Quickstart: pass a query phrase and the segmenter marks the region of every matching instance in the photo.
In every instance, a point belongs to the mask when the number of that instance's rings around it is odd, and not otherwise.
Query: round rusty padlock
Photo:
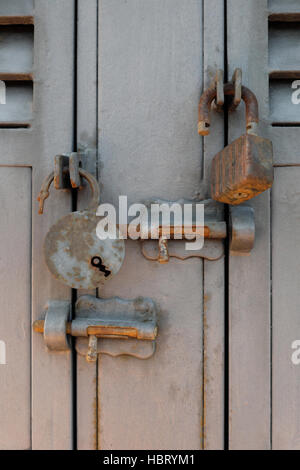
[[[120,269],[123,263],[125,255],[125,245],[123,239],[111,239],[101,240],[97,237],[96,230],[97,225],[101,219],[96,213],[100,197],[100,189],[97,181],[91,174],[80,168],[79,174],[88,181],[92,190],[92,200],[88,209],[71,213],[61,218],[56,224],[52,226],[45,239],[44,246],[45,261],[52,275],[59,281],[75,289],[94,289],[104,282],[111,279]],[[40,203],[40,213],[43,213],[44,200],[49,196],[49,189],[54,178],[54,173],[51,173],[44,182],[38,199]]]

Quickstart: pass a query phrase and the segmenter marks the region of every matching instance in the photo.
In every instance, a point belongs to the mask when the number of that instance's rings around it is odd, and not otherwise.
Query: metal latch
[[[35,322],[33,326],[34,332],[43,333],[46,346],[52,351],[69,351],[71,346],[70,337],[77,338],[75,345],[76,351],[81,355],[85,355],[88,362],[96,362],[98,354],[106,354],[114,357],[126,355],[142,359],[148,359],[154,355],[158,328],[157,323],[157,307],[151,299],[140,297],[133,300],[127,300],[116,297],[109,299],[98,299],[88,295],[80,297],[75,306],[76,317],[70,322],[71,303],[67,301],[49,301],[44,314],[44,318]],[[107,342],[106,340],[128,340],[119,342],[117,347],[111,345],[112,341]]]
[[[252,207],[246,205],[240,206],[229,206],[229,224],[225,221],[223,205],[211,200],[205,200],[198,203],[204,205],[204,227],[202,227],[204,239],[213,240],[222,240],[229,237],[229,244],[230,254],[236,256],[246,256],[250,254],[254,246],[255,238],[255,232],[254,211]],[[171,258],[176,258],[182,260],[186,260],[190,258],[202,258],[209,261],[216,261],[225,256],[222,254],[215,257],[208,256],[202,253],[194,253],[181,257],[174,253],[170,253],[168,245],[169,240],[174,240],[176,234],[179,230],[183,240],[188,240],[187,235],[194,233],[199,228],[192,219],[189,226],[185,225],[184,230],[182,234],[183,221],[179,228],[173,224],[169,226],[160,225],[157,229],[158,249],[157,256],[154,257],[149,255],[145,247],[147,240],[151,241],[151,220],[147,223],[145,228],[141,224],[140,232],[142,247],[142,253],[145,258],[150,261],[157,261],[162,264],[168,263]],[[192,201],[183,200],[174,202],[158,200],[148,202],[148,204],[166,204],[171,207],[175,204],[183,205]],[[165,232],[167,232],[171,235],[166,239]],[[148,237],[146,231],[150,230]],[[193,201],[193,205],[198,204]]]

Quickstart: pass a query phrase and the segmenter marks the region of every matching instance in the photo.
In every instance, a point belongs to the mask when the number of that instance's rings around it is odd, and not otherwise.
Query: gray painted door
[[[95,171],[101,183],[103,201],[118,205],[118,195],[127,195],[129,204],[155,197],[176,201],[180,198],[206,197],[209,160],[224,143],[223,121],[220,115],[214,121],[214,138],[203,143],[197,134],[197,106],[203,86],[208,84],[217,67],[224,67],[224,14],[222,2],[194,0],[79,0],[78,19],[78,146],[97,156]],[[98,291],[101,297],[119,296],[129,298],[141,295],[153,298],[159,306],[159,335],[156,355],[148,361],[139,361],[133,358],[115,358],[100,356],[95,366],[86,364],[84,357],[77,357],[77,401],[78,449],[183,449],[222,448],[224,441],[224,388],[223,373],[224,313],[224,260],[214,263],[195,259],[184,262],[175,260],[164,266],[148,262],[141,256],[139,242],[126,241],[126,261],[119,275]],[[222,250],[222,244],[211,244],[205,249]]]
[[[229,75],[237,65],[243,68],[244,82],[256,93],[259,100],[261,120],[260,133],[273,140],[275,163],[275,182],[271,194],[264,194],[253,200],[256,216],[256,248],[249,259],[230,259],[229,278],[229,444],[231,449],[300,449],[300,418],[298,400],[300,385],[300,371],[298,366],[299,314],[299,188],[299,152],[300,134],[299,130],[300,114],[299,105],[292,97],[299,78],[299,33],[300,5],[298,0],[239,0],[227,0],[227,26]],[[233,139],[242,132],[243,109],[230,118],[229,138]]]
[[[32,333],[32,322],[40,317],[48,299],[71,299],[71,291],[51,278],[43,259],[43,240],[52,223],[72,209],[70,193],[52,190],[43,216],[38,216],[37,197],[43,178],[52,171],[54,155],[77,150],[89,153],[88,169],[99,177],[102,190],[102,201],[117,203],[119,195],[127,195],[130,202],[139,202],[151,197],[170,199],[207,197],[208,168],[211,157],[225,142],[222,116],[214,118],[214,139],[203,141],[197,136],[197,106],[201,91],[224,61],[224,4],[218,0],[9,0],[0,0],[0,79],[6,83],[6,104],[0,104],[0,185],[1,205],[0,290],[1,302],[0,331],[0,449],[7,449],[93,449],[183,449],[222,448],[224,440],[224,394],[223,365],[224,322],[224,260],[213,263],[195,259],[183,262],[173,260],[169,265],[161,266],[146,261],[142,256],[137,242],[127,242],[125,263],[118,277],[96,294],[102,297],[118,296],[131,298],[141,295],[152,297],[160,307],[157,354],[148,361],[125,358],[100,357],[95,367],[73,353],[51,353],[45,349],[42,336]],[[208,243],[204,250],[223,251],[221,243]],[[86,204],[88,197],[83,190],[78,199],[79,208]]]
[[[60,449],[71,448],[73,439],[72,418],[72,363],[70,354],[61,354],[50,355],[45,349],[42,337],[31,334],[32,320],[39,318],[47,300],[53,298],[70,298],[70,290],[52,281],[43,260],[42,244],[46,232],[58,217],[71,209],[70,199],[67,194],[51,194],[45,216],[38,216],[37,197],[43,178],[53,169],[53,155],[72,150],[73,141],[74,19],[74,0],[39,0],[35,3],[31,0],[0,0],[0,79],[6,82],[6,104],[0,104],[0,187],[1,215],[0,232],[1,241],[0,254],[0,292],[1,304],[0,327],[1,354],[0,369],[0,449]]]
[[[228,290],[228,415],[225,420],[228,425],[229,449],[299,449],[299,334],[299,277],[298,273],[299,227],[299,106],[292,96],[300,76],[298,61],[300,8],[298,0],[238,0],[201,0],[0,0],[0,79],[6,83],[6,104],[0,104],[0,187],[1,205],[0,290],[1,304],[0,329],[0,449],[158,449],[218,449],[224,446],[224,412],[227,408],[224,393],[224,287]],[[168,199],[208,197],[210,158],[225,145],[224,117],[214,112],[211,136],[201,140],[197,135],[197,106],[202,89],[208,86],[217,68],[224,68],[224,56],[228,58],[228,77],[237,66],[243,69],[244,82],[258,95],[261,119],[260,132],[274,141],[275,183],[272,192],[261,195],[252,202],[256,219],[256,246],[249,258],[229,258],[228,285],[224,285],[224,260],[213,263],[201,260],[177,261],[161,266],[146,261],[141,255],[138,242],[126,242],[126,260],[119,275],[94,295],[131,298],[141,295],[152,297],[159,306],[159,335],[156,355],[148,361],[100,356],[95,366],[73,353],[48,353],[40,336],[31,334],[31,323],[39,317],[48,299],[71,299],[70,290],[52,279],[43,261],[42,247],[45,234],[56,219],[72,210],[70,194],[52,191],[43,217],[37,215],[37,196],[42,180],[53,169],[53,157],[59,153],[85,150],[89,156],[88,169],[100,179],[102,201],[117,204],[119,195],[127,195],[130,203],[157,197]],[[243,132],[243,107],[229,117],[228,140],[232,140]],[[77,205],[83,208],[88,198],[82,190]],[[223,250],[222,244],[208,243],[204,249]],[[227,56],[223,47],[227,34]]]

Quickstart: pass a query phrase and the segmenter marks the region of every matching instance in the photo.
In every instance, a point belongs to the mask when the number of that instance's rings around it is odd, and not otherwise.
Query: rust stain
[[[23,16],[0,16],[0,25],[33,25],[34,23],[34,16],[29,15]]]
[[[34,75],[31,73],[0,73],[0,80],[5,81],[33,81],[34,79]]]

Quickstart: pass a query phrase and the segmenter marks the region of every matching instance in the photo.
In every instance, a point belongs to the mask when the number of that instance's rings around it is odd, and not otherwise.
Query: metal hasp
[[[69,155],[59,155],[55,156],[54,163],[54,185],[55,189],[72,189],[80,188],[81,184],[82,184],[81,179],[79,172],[80,167],[82,162],[80,157],[79,157],[78,153],[74,152]]]
[[[157,324],[157,307],[151,299],[140,297],[133,300],[127,300],[116,297],[109,299],[98,299],[92,296],[87,295],[81,297],[77,302],[75,307],[76,317],[70,322],[70,312],[71,304],[67,301],[49,301],[42,319],[35,322],[33,326],[34,332],[43,333],[46,346],[52,351],[66,351],[70,349],[70,337],[76,337],[76,351],[81,355],[85,355],[88,362],[96,362],[98,354],[106,354],[114,357],[126,355],[142,359],[148,359],[154,354],[158,329]],[[106,340],[128,340],[126,341],[118,341],[117,349],[112,347]],[[142,342],[147,348],[140,348]]]
[[[241,86],[241,74],[236,71],[233,79],[233,83],[228,83],[224,85],[224,95],[235,96],[230,110],[235,110],[239,103],[240,98],[238,91],[240,89],[240,96],[245,103],[246,115],[246,133],[229,145],[215,156],[212,162],[211,175],[211,194],[213,199],[220,202],[232,205],[238,205],[258,195],[272,187],[274,177],[273,164],[273,151],[272,142],[268,139],[256,135],[259,119],[258,103],[256,97],[253,92],[244,86]],[[217,97],[217,86],[212,86],[202,94],[199,104],[199,110],[198,133],[203,136],[210,134],[210,116],[211,106],[213,102]]]

